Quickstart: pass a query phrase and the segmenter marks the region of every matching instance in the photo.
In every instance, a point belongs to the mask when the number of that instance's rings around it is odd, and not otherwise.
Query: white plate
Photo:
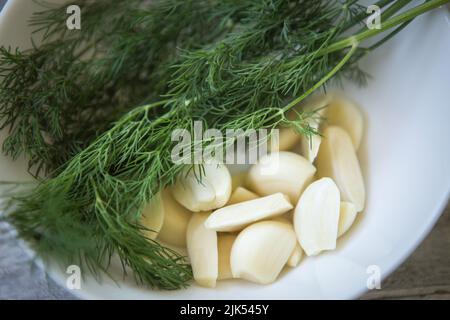
[[[360,155],[366,179],[368,194],[367,208],[352,231],[340,241],[336,251],[305,259],[300,266],[286,273],[273,285],[261,286],[241,281],[220,282],[216,289],[206,289],[192,285],[189,289],[169,292],[155,291],[137,287],[131,280],[119,281],[120,287],[106,277],[100,284],[88,276],[82,284],[82,289],[73,293],[83,298],[168,299],[276,299],[355,298],[367,290],[367,282],[372,266],[379,267],[383,278],[392,272],[416,248],[433,226],[447,202],[450,188],[450,59],[449,12],[445,9],[440,9],[418,18],[402,33],[364,60],[362,65],[373,77],[367,88],[359,88],[347,83],[345,91],[363,105],[367,119],[367,128]],[[26,26],[26,20],[34,9],[29,0],[10,0],[0,15],[0,44],[29,46],[29,30]],[[3,156],[0,160],[0,179],[24,178],[24,163],[13,164]],[[67,276],[62,269],[46,267],[53,279],[64,284]]]

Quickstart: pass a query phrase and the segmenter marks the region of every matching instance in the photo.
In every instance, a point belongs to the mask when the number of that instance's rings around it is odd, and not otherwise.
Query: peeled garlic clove
[[[186,234],[187,226],[192,215],[192,212],[191,212],[174,200],[169,190],[164,190],[162,193],[162,198],[165,213],[164,222],[157,238],[166,243],[177,246],[182,247],[186,247]]]
[[[340,207],[340,213],[338,231],[338,237],[342,236],[344,233],[348,231],[355,220],[357,215],[356,207],[352,204],[354,203],[346,202],[341,202]]]
[[[304,156],[306,159],[312,163],[314,162],[317,156],[322,140],[321,136],[317,135],[307,136],[303,135],[301,139],[300,150],[300,154]]]
[[[222,233],[218,235],[218,279],[221,280],[232,279],[233,277],[231,270],[230,260],[231,250],[233,244],[238,234],[230,233]]]
[[[308,123],[310,127],[317,131],[318,131],[324,117],[326,116],[329,103],[330,103],[330,96],[321,94],[308,99],[302,109],[308,115]],[[320,135],[313,135],[309,136],[305,135],[302,135],[300,145],[300,154],[304,156],[306,159],[312,163],[314,162],[317,156],[322,139]]]
[[[280,192],[288,196],[292,203],[296,203],[305,186],[311,181],[317,169],[307,160],[301,156],[292,152],[287,152],[275,152],[262,157],[258,163],[252,166],[248,174],[247,183],[249,189],[260,195],[264,196]]]
[[[287,117],[290,121],[298,120],[300,111],[307,115],[308,125],[317,130],[318,130],[320,123],[325,112],[325,108],[329,102],[330,98],[326,95],[320,94],[309,98],[303,101],[288,112]],[[270,151],[284,151],[293,150],[296,145],[300,144],[303,152],[302,155],[312,163],[317,153],[316,150],[320,144],[320,139],[314,139],[311,144],[306,144],[304,140],[309,142],[309,138],[299,134],[294,128],[290,127],[288,128],[283,128],[279,129],[279,146],[277,150],[273,149]],[[312,149],[306,147],[310,145],[312,146]]]
[[[280,215],[292,209],[293,207],[286,196],[280,193],[276,193],[268,196],[235,204],[218,209],[212,213],[206,221],[205,226],[209,229],[225,232],[241,230],[241,229],[250,224],[257,221]]]
[[[232,175],[232,189],[233,191],[237,189],[239,187],[243,187],[246,179],[247,173],[248,172],[243,172],[245,173],[240,173]]]
[[[256,194],[242,187],[238,187],[232,194],[227,204],[228,205],[230,205],[242,202],[259,198],[260,197]]]
[[[210,183],[203,176],[203,180],[199,182],[196,177],[195,177],[189,173],[188,175],[179,179],[171,188],[172,194],[175,200],[186,208],[191,211],[198,212],[198,211],[207,210],[206,208],[214,207],[215,203],[215,193],[214,189]],[[184,175],[184,171],[182,174]]]
[[[186,169],[182,171],[176,184],[172,188],[172,195],[181,205],[193,212],[206,211],[221,207],[225,205],[229,199],[231,194],[231,176],[226,166],[222,164],[213,163],[203,164],[203,170],[198,166]]]
[[[287,262],[287,265],[290,267],[296,267],[300,262],[303,256],[303,251],[299,243],[297,241],[293,251]]]
[[[239,233],[232,247],[230,260],[232,273],[234,278],[241,278],[250,281],[262,284],[269,284],[275,280],[291,255],[296,243],[296,238],[295,233],[292,227],[286,223],[271,221],[263,221],[251,225]]]
[[[340,202],[340,197],[339,190],[333,180],[329,178],[323,178],[314,182],[308,186],[302,195],[295,209],[294,218],[294,225],[296,234],[302,248],[308,256],[316,255],[322,251],[335,249],[338,231]]]
[[[292,225],[292,224],[288,217],[287,216],[288,213],[284,214],[280,216],[277,216],[273,218],[269,219],[272,221],[275,221],[283,223],[288,223],[286,224]]]
[[[227,167],[223,164],[216,164],[212,163],[205,166],[205,174],[210,183],[214,187],[216,199],[215,200],[215,207],[208,209],[202,209],[205,210],[211,210],[222,207],[227,203],[231,195],[232,182],[230,173]]]
[[[290,267],[296,267],[300,262],[302,258],[303,254],[303,250],[302,250],[300,245],[297,241],[293,251],[286,264]],[[292,227],[291,219],[289,219],[286,215],[286,214],[281,215],[283,216],[279,216],[271,219],[271,221],[275,221],[279,222],[284,223]]]
[[[319,177],[329,177],[333,179],[337,185],[341,193],[341,197],[342,201],[347,201],[354,204],[358,212],[363,210],[365,203],[365,190],[364,183],[358,159],[353,145],[349,136],[345,130],[339,127],[331,126],[324,129],[324,138],[322,142],[316,162]]]
[[[218,276],[218,257],[217,234],[215,231],[205,228],[204,223],[208,217],[209,213],[194,213],[189,222],[187,229],[186,239],[188,253],[192,268],[195,281],[200,285],[206,287],[215,287]]]
[[[338,126],[344,129],[349,135],[356,150],[358,150],[362,139],[364,127],[364,121],[362,113],[359,107],[352,101],[346,98],[339,94],[334,94],[328,109],[327,114],[327,123],[330,125]]]
[[[294,129],[290,127],[284,127],[279,129],[279,134],[278,145],[275,149],[269,143],[270,149],[270,151],[274,152],[277,151],[287,151],[292,149],[295,145],[299,143],[301,139],[301,135]]]
[[[165,212],[160,193],[154,195],[150,201],[144,208],[142,212],[140,223],[144,227],[149,230],[144,230],[142,231],[147,238],[151,239],[155,239],[160,231],[162,227],[165,217]]]

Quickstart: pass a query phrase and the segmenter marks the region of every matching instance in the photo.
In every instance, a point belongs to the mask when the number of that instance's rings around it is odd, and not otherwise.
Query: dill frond
[[[366,81],[366,75],[357,65],[358,60],[375,47],[364,48],[359,44],[366,39],[394,27],[399,28],[418,15],[448,1],[431,0],[400,14],[394,15],[410,1],[378,1],[387,18],[381,30],[362,30],[348,36],[348,31],[361,25],[365,18],[365,8],[353,1],[262,0],[187,1],[157,1],[147,9],[145,1],[132,1],[126,18],[122,18],[123,12],[111,8],[103,30],[92,31],[92,38],[80,39],[71,34],[62,34],[60,41],[92,44],[95,50],[105,48],[100,56],[95,54],[88,60],[75,59],[76,48],[70,49],[67,58],[60,57],[63,47],[52,41],[26,53],[1,51],[0,69],[11,73],[4,73],[0,96],[1,119],[13,128],[5,149],[9,154],[16,155],[24,152],[32,156],[32,164],[40,163],[51,168],[58,167],[57,174],[41,181],[34,190],[10,198],[6,220],[15,225],[21,236],[33,242],[39,253],[57,255],[62,260],[85,265],[94,272],[107,270],[112,255],[117,253],[125,269],[131,268],[137,280],[151,287],[173,289],[184,287],[192,277],[190,268],[183,257],[142,235],[139,221],[141,209],[161,189],[173,183],[183,168],[171,162],[171,133],[176,129],[186,129],[192,132],[194,120],[202,121],[207,129],[270,129],[279,126],[291,126],[304,135],[318,134],[308,124],[308,117],[315,116],[298,110],[298,119],[288,120],[285,113],[337,75],[345,75],[359,82]],[[131,109],[132,103],[120,103],[105,95],[110,87],[113,97],[119,91],[136,90],[136,82],[142,82],[145,91],[128,98],[156,101]],[[58,34],[58,18],[51,12],[38,18],[50,39]],[[53,152],[65,155],[57,161],[52,158],[53,151],[59,145],[44,143],[40,131],[67,145]],[[92,10],[92,21],[99,18],[102,1],[88,3],[85,10]],[[94,123],[87,121],[93,115],[88,111],[96,105],[108,116],[98,116]],[[64,72],[74,69],[77,77],[64,77]],[[48,77],[53,84],[50,91],[42,77]],[[83,130],[66,129],[77,124],[83,126]],[[13,93],[23,89],[26,94],[18,97]],[[76,120],[67,116],[66,111],[79,116]],[[87,112],[86,118],[80,116],[80,107]],[[50,58],[61,62],[47,66]],[[119,114],[112,125],[110,114]],[[82,135],[79,145],[72,136]],[[388,41],[392,33],[379,41]],[[27,129],[22,125],[28,121],[31,125]],[[143,69],[146,76],[140,78]]]
[[[95,1],[84,0],[73,2],[82,8],[83,25],[81,31],[69,31],[65,25],[65,7],[50,7],[34,15],[31,24],[43,35],[44,41],[42,45],[25,51],[0,46],[0,129],[9,128],[9,135],[3,145],[3,151],[14,158],[24,154],[29,158],[30,171],[37,175],[42,170],[49,174],[59,168],[127,111],[137,105],[151,101],[166,91],[171,61],[178,56],[178,47],[189,48],[200,45],[221,34],[228,26],[211,19],[210,6],[203,6],[204,1],[157,1],[144,7],[142,0],[117,1],[114,5],[105,0]],[[231,17],[240,6],[229,10],[223,9],[221,13]]]

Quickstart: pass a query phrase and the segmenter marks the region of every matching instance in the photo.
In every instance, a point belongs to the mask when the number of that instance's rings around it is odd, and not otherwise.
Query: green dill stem
[[[383,21],[391,17],[401,9],[405,6],[411,2],[411,0],[398,0],[395,2],[390,6],[382,13],[380,17],[380,21]],[[361,32],[365,31],[366,27],[364,27],[359,30],[355,33],[357,34]]]
[[[420,15],[432,9],[436,8],[449,2],[449,0],[431,0],[413,8],[390,19],[382,24],[381,29],[373,29],[364,31],[359,33],[355,35],[341,40],[336,42],[323,50],[321,50],[320,54],[325,55],[343,49],[352,45],[354,40],[359,42],[383,32],[395,26],[406,22],[411,20]]]
[[[440,6],[448,2],[448,0],[432,0],[407,11],[389,20],[383,24],[381,29],[374,29],[364,31],[337,42],[324,49],[320,54],[328,54],[345,48],[351,46],[352,48],[338,64],[324,77],[312,87],[299,97],[295,99],[282,108],[280,112],[285,112],[293,107],[303,100],[314,91],[321,86],[339,71],[351,57],[357,49],[359,42],[391,28],[399,24],[404,23],[399,27],[397,28],[386,37],[369,48],[368,50],[372,50],[375,49],[390,39],[403,29],[417,16],[432,9]],[[409,0],[399,0],[385,11],[385,17],[390,17],[411,1]],[[388,1],[379,1],[383,3]]]
[[[391,17],[401,9],[407,5],[412,1],[410,0],[399,0],[393,4],[382,13],[381,17],[381,21],[382,21]],[[389,40],[397,34],[413,21],[414,20],[410,20],[402,24],[393,31],[391,32],[385,37],[368,48],[365,50],[368,52],[372,51],[379,47]]]
[[[363,49],[364,51],[364,55],[376,49],[388,41],[401,31],[413,21],[413,19],[402,24],[393,31],[389,33],[389,34],[369,47]],[[385,19],[389,18],[392,16],[402,8],[411,2],[411,0],[398,0],[400,1],[396,2],[382,13],[381,18],[382,22]],[[362,32],[365,30],[363,29],[362,29],[358,32]]]
[[[380,0],[374,4],[380,8],[382,8],[394,1],[396,0]],[[357,15],[356,15],[354,20],[357,21],[362,21],[367,15],[368,14],[364,11]],[[348,24],[344,26],[343,30],[345,31],[353,27],[355,25],[352,23],[348,23]]]
[[[348,52],[336,66],[326,75],[318,82],[312,87],[299,97],[295,99],[281,109],[283,113],[290,109],[296,105],[321,86],[338,72],[348,61],[358,48],[358,41],[354,40],[351,48]]]
[[[381,16],[382,21],[387,18],[390,18],[402,8],[411,2],[411,0],[399,0],[395,2],[384,11],[381,15]]]
[[[128,121],[133,117],[142,112],[148,112],[148,111],[157,107],[165,105],[171,102],[173,100],[169,99],[165,99],[167,100],[160,100],[153,103],[147,104],[136,108],[127,113],[125,116],[120,119],[118,123],[124,123]]]
[[[372,51],[379,47],[389,40],[401,31],[413,21],[411,20],[402,24],[393,31],[390,33],[385,37],[379,41],[372,45],[368,48],[366,49],[368,53],[369,52]]]

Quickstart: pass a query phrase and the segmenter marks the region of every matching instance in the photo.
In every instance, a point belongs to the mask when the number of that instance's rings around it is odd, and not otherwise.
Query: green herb
[[[94,55],[86,62],[75,58],[69,64],[87,67],[76,78],[59,76],[80,90],[67,97],[56,95],[55,114],[40,111],[49,102],[39,103],[48,90],[38,76],[21,80],[9,87],[3,84],[0,99],[3,119],[37,119],[32,131],[22,132],[23,123],[17,123],[5,150],[14,155],[24,152],[32,156],[32,165],[41,162],[49,168],[59,168],[55,176],[44,180],[31,192],[18,195],[10,199],[7,219],[15,225],[22,237],[35,240],[35,246],[39,253],[56,255],[66,262],[84,264],[95,272],[107,269],[111,256],[117,253],[125,268],[130,267],[138,280],[153,287],[174,289],[185,286],[192,273],[183,257],[142,235],[139,220],[142,207],[161,189],[174,182],[182,167],[173,164],[170,157],[172,148],[171,134],[174,129],[189,129],[192,133],[193,119],[202,121],[206,129],[256,129],[290,125],[304,135],[317,134],[307,123],[308,114],[299,111],[297,120],[288,120],[283,114],[336,75],[346,76],[361,82],[367,77],[357,66],[357,61],[368,52],[380,45],[416,16],[447,2],[442,0],[428,1],[399,15],[394,14],[411,1],[378,1],[380,7],[391,6],[384,12],[382,30],[368,30],[364,28],[350,36],[343,36],[365,21],[365,8],[352,1],[225,0],[221,1],[158,1],[145,11],[146,1],[135,1],[137,5],[125,19],[121,7],[111,8],[103,25],[105,32],[92,29],[93,39],[81,40],[74,34],[63,35],[61,41],[81,41],[76,45],[86,42],[95,45],[99,41],[107,48],[105,56]],[[118,90],[134,89],[139,70],[147,70],[147,94],[149,103],[131,110],[120,118],[107,130],[111,117],[101,117],[84,130],[94,130],[78,144],[65,124],[75,124],[84,119],[67,119],[62,114],[71,106],[78,110],[97,105],[89,99],[73,102],[91,94],[101,96],[112,81],[112,95]],[[46,144],[34,136],[40,129],[68,144],[64,158],[56,161],[51,157],[53,144]],[[47,27],[48,34],[57,35],[61,22],[54,10],[49,10],[38,20]],[[3,68],[17,70],[12,80],[22,77],[21,60],[14,60],[19,54],[3,53]],[[100,20],[102,1],[84,4],[88,19]],[[108,114],[110,108],[119,114],[132,107],[126,103],[108,104],[110,97],[98,106]],[[370,47],[359,47],[360,42],[395,26],[395,30]],[[32,90],[24,95],[29,114],[18,113],[22,106],[21,101],[15,101],[14,89]],[[24,55],[24,61],[31,62],[40,49],[35,49]],[[50,65],[40,76],[53,76],[56,69]],[[95,90],[80,87],[82,81],[93,81]],[[34,151],[37,145],[44,154]],[[54,90],[65,88],[56,84]],[[60,59],[67,61],[57,53],[53,53]],[[35,84],[43,86],[35,91]]]

